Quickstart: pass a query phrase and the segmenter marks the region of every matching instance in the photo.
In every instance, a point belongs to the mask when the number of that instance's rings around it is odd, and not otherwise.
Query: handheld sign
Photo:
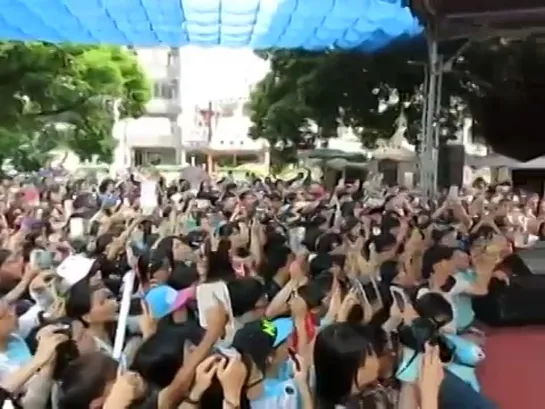
[[[115,336],[113,351],[113,358],[119,361],[122,361],[123,355],[123,348],[125,343],[127,322],[129,315],[133,288],[136,275],[135,271],[131,269],[123,278],[123,291]]]
[[[157,189],[157,183],[154,181],[146,181],[141,184],[140,204],[142,211],[143,215],[150,216],[158,206]]]
[[[229,293],[226,284],[222,281],[199,284],[196,289],[197,307],[199,314],[199,322],[201,327],[206,328],[208,327],[207,316],[207,311],[211,308],[215,307],[218,303],[221,303],[229,316],[225,330],[224,342],[229,345],[232,341],[235,331],[235,323]]]

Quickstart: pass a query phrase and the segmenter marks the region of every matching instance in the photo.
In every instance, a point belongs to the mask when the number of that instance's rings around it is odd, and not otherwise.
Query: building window
[[[142,166],[144,162],[144,158],[143,151],[139,149],[135,149],[133,150],[134,160],[134,166]]]
[[[179,50],[170,48],[168,51],[167,58],[167,66],[170,67],[175,66],[177,62],[177,58],[179,58]]]
[[[157,148],[153,148],[133,148],[133,162],[134,166],[144,166],[165,164],[166,165],[171,165],[176,164],[176,150],[172,148],[166,148],[161,147]]]
[[[154,85],[153,94],[154,98],[167,99],[175,99],[178,95],[178,81],[176,80],[164,81],[160,80],[155,82]]]
[[[171,79],[170,82],[172,88],[173,98],[175,99],[179,97],[179,83],[177,79]]]

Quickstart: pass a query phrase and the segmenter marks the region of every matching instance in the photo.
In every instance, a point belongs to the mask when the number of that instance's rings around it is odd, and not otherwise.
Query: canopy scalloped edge
[[[0,37],[4,40],[38,40],[56,43],[71,42],[92,44],[101,43],[143,47],[160,45],[178,47],[191,44],[201,46],[250,47],[254,49],[281,48],[303,48],[309,50],[321,50],[330,48],[357,49],[372,51],[382,48],[400,37],[415,37],[423,31],[410,9],[401,5],[402,0],[124,0],[0,0]]]

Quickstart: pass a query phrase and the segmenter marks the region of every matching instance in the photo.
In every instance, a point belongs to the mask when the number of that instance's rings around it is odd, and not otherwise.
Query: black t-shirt
[[[475,391],[470,385],[447,370],[445,370],[445,376],[441,384],[439,391],[439,408],[444,409],[496,409],[497,405],[492,402],[479,392]]]
[[[312,277],[316,276],[324,271],[331,269],[333,265],[333,257],[328,253],[319,253],[310,261],[310,273]]]
[[[379,271],[381,279],[381,283],[386,283],[384,284],[390,285],[398,274],[398,264],[396,260],[385,260],[380,266]]]
[[[201,341],[205,333],[205,331],[199,324],[197,320],[193,319],[189,319],[185,322],[181,323],[177,323],[173,321],[172,315],[169,315],[159,320],[158,325],[158,331],[162,331],[166,330],[172,332],[173,336],[182,336],[186,338],[191,341],[194,345],[198,345]]]

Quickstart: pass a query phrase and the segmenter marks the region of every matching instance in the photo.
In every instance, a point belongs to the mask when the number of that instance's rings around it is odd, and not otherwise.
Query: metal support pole
[[[428,81],[429,73],[428,66],[424,66],[424,77],[422,93],[424,100],[422,105],[421,122],[421,131],[418,136],[419,140],[418,165],[418,183],[421,187],[424,179],[425,160],[424,135],[424,127],[426,122],[427,106],[427,100],[429,80]]]
[[[422,160],[422,186],[426,194],[430,196],[434,195],[436,187],[435,178],[436,174],[435,149],[435,138],[434,125],[435,115],[437,108],[437,91],[440,69],[439,65],[438,46],[435,34],[435,30],[431,29],[429,33],[428,40],[429,63],[428,74],[428,82],[426,100],[424,108],[425,110],[425,121],[423,125],[423,141],[422,145],[423,149]]]
[[[212,122],[215,114],[214,109],[214,105],[212,99],[208,103],[206,119],[207,121],[206,125],[207,129],[207,146],[208,150],[207,157],[207,171],[210,175],[214,171],[213,166],[214,168],[214,162],[213,157],[210,151],[210,145],[212,141],[213,137],[213,124]]]
[[[433,127],[433,178],[433,185],[435,189],[438,185],[437,175],[438,173],[438,148],[441,143],[441,125],[439,121],[441,116],[442,96],[443,71],[443,61],[444,59],[442,55],[438,55],[436,65],[437,69],[436,73],[436,89],[434,102],[435,104],[434,108]]]
[[[436,89],[434,113],[434,125],[435,142],[434,146],[438,147],[440,140],[440,127],[438,122],[435,122],[440,119],[442,102],[442,95],[443,73],[443,63],[444,59],[442,55],[438,55],[437,60],[437,70],[436,74],[437,78],[436,85]]]

